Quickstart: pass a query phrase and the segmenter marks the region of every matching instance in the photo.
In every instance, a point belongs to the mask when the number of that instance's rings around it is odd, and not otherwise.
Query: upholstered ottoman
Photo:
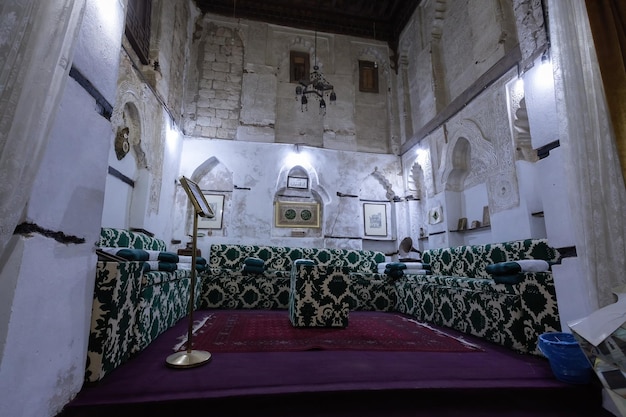
[[[290,287],[289,315],[291,323],[294,327],[346,327],[348,323],[348,312],[353,301],[349,291],[349,268],[331,266],[327,267],[315,265],[310,261],[295,261],[292,271]]]

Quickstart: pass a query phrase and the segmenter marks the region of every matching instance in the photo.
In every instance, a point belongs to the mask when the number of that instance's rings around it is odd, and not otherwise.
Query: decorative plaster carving
[[[390,201],[395,200],[393,199],[397,197],[394,191],[393,191],[391,183],[385,178],[383,173],[377,169],[379,168],[375,166],[375,170],[374,170],[371,175],[382,185],[386,192],[386,198]]]
[[[445,189],[459,191],[487,181],[489,174],[497,164],[497,160],[493,144],[484,134],[474,120],[464,119],[458,125],[457,130],[448,134],[449,141],[442,156],[443,161],[440,182],[444,185]],[[467,171],[463,177],[462,182],[458,181],[461,171]],[[458,179],[449,183],[451,177]]]
[[[535,151],[532,146],[529,122],[525,99],[526,98],[522,98],[516,111],[513,117],[514,119],[513,125],[514,129],[515,153],[516,160],[523,160],[531,162],[539,160],[536,149]]]
[[[432,78],[435,101],[437,111],[443,109],[448,102],[446,81],[445,74],[445,70],[441,39],[442,38],[444,21],[447,8],[447,0],[437,0],[435,4],[435,10],[431,34]]]
[[[522,56],[522,60],[519,65],[522,73],[534,66],[534,58],[549,47],[546,23],[544,20],[543,6],[544,2],[535,0],[513,0],[513,8],[516,21],[517,35],[519,42],[519,46]]]
[[[493,214],[519,205],[519,193],[515,167],[512,163],[510,142],[507,138],[497,140],[488,138],[483,132],[476,121],[469,119],[463,119],[460,121],[452,124],[454,130],[448,134],[449,142],[443,149],[438,180],[444,190],[461,191],[482,183],[487,183],[489,205]],[[499,131],[494,127],[489,127],[489,131]]]
[[[162,118],[163,113],[161,105],[152,93],[149,87],[136,75],[135,70],[128,56],[123,54],[120,63],[120,77],[118,81],[118,92],[115,105],[111,119],[114,128],[129,126],[129,142],[134,152],[138,168],[145,169],[149,172],[149,192],[147,205],[147,214],[158,213],[163,171],[163,167],[165,147],[163,143],[165,131]]]

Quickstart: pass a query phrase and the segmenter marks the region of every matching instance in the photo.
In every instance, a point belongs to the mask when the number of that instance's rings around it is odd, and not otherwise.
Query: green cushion
[[[520,283],[523,279],[524,276],[521,274],[514,274],[510,275],[494,275],[493,279],[496,283],[501,284],[516,284]]]
[[[159,261],[169,263],[177,263],[179,262],[179,258],[177,254],[172,252],[169,252],[163,251],[159,253],[158,258]]]
[[[390,262],[392,263],[387,263],[385,269],[394,270],[402,270],[407,269],[407,268],[406,264],[398,262]]]
[[[259,258],[249,257],[244,260],[244,265],[258,267],[264,268],[265,262],[261,259]]]
[[[522,271],[521,266],[516,262],[512,261],[510,262],[504,262],[487,265],[485,269],[490,274],[495,276],[502,275],[514,275]]]
[[[124,259],[131,261],[147,261],[149,258],[149,253],[141,249],[125,248],[117,251],[116,255]]]
[[[244,273],[263,274],[265,270],[263,266],[248,265],[244,265],[243,270]]]

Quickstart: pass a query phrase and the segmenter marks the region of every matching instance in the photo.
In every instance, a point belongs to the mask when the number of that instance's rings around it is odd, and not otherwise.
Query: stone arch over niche
[[[197,167],[191,175],[190,179],[198,184],[204,194],[209,194],[224,195],[224,201],[222,219],[222,229],[212,229],[212,235],[220,234],[225,236],[228,227],[230,215],[232,203],[232,192],[234,188],[233,174],[231,170],[216,157],[210,157]],[[187,231],[192,229],[193,213],[193,207],[187,199],[186,217],[187,221],[186,227]]]
[[[324,187],[319,182],[319,178],[317,172],[313,166],[308,163],[302,162],[297,162],[291,165],[286,165],[282,167],[277,177],[277,180],[275,186],[275,197],[287,190],[289,176],[293,176],[306,177],[308,180],[308,192],[317,195],[322,206],[330,201],[330,197]],[[290,193],[294,192],[304,192],[304,189],[289,189]]]
[[[287,165],[283,166],[277,178],[273,199],[274,209],[277,202],[298,203],[317,203],[319,206],[319,227],[277,227],[275,221],[272,222],[272,235],[276,237],[322,237],[324,233],[325,203],[330,201],[328,193],[320,184],[316,170],[310,164],[303,162],[297,162],[291,165]],[[299,179],[306,180],[301,182]],[[290,184],[290,176],[292,179]]]
[[[145,205],[146,210],[141,220],[142,225],[131,225],[135,227],[143,227],[144,220],[152,214],[158,214],[162,182],[165,149],[164,140],[165,127],[163,110],[148,88],[138,76],[131,61],[127,56],[123,55],[120,61],[120,79],[118,83],[116,102],[111,120],[112,124],[115,128],[124,124],[124,118],[131,118],[136,125],[141,126],[141,133],[131,138],[131,146],[136,154],[138,167],[147,171],[145,177],[148,182],[146,186],[147,192]]]
[[[394,207],[392,202],[396,197],[391,184],[387,179],[384,172],[375,167],[374,171],[364,178],[359,187],[359,211],[359,223],[362,235],[366,237],[366,221],[364,207],[364,203],[385,204],[386,223],[385,226],[386,232],[386,236],[376,236],[376,238],[385,239],[396,235],[393,227],[395,223],[394,216],[395,216]]]
[[[123,96],[122,104],[114,109],[112,116],[112,123],[116,132],[114,147],[119,161],[114,167],[135,182],[127,195],[125,222],[128,227],[143,228],[146,216],[149,210],[150,196],[150,176],[146,154],[143,148],[143,139],[146,135],[146,122],[140,109],[136,92],[128,88]],[[105,201],[110,201],[120,199],[119,193],[117,191],[115,196],[105,196]],[[123,205],[118,202],[118,207]]]
[[[495,148],[490,139],[486,137],[478,125],[472,119],[464,119],[451,124],[451,132],[447,135],[450,139],[443,151],[440,169],[439,182],[445,190],[456,191],[462,191],[478,184],[487,182],[497,166],[497,160]]]
[[[467,177],[471,168],[471,147],[469,141],[463,137],[459,137],[452,150],[451,159],[448,164],[449,169],[443,179],[446,190],[461,191],[464,189],[465,180]]]
[[[413,196],[418,199],[423,199],[425,196],[425,183],[424,170],[418,161],[416,160],[411,166],[408,171],[407,180],[408,191],[410,191]]]

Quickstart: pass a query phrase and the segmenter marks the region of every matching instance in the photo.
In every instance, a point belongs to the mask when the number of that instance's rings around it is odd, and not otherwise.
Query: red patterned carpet
[[[464,340],[399,314],[373,312],[366,316],[353,314],[349,318],[349,325],[345,328],[297,328],[292,326],[287,311],[240,310],[235,312],[231,311],[216,311],[199,318],[192,340],[192,348],[212,352],[275,352],[321,350],[357,350],[380,351],[429,352],[482,352],[481,348]],[[187,335],[182,335],[180,343],[175,346],[173,350],[185,350]]]

